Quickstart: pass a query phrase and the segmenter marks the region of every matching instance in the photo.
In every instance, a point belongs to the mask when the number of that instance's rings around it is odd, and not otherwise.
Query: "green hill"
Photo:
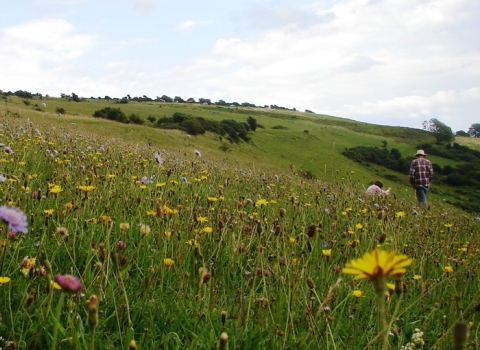
[[[113,100],[95,99],[86,99],[79,102],[57,98],[34,98],[26,102],[15,95],[4,98],[0,111],[1,115],[17,115],[23,117],[40,117],[59,126],[74,124],[79,128],[106,136],[117,137],[130,141],[147,144],[154,148],[187,153],[199,148],[204,156],[230,163],[279,172],[292,171],[310,177],[331,181],[348,175],[355,182],[366,187],[371,182],[379,178],[387,187],[391,187],[394,195],[411,199],[413,194],[408,184],[407,171],[396,172],[370,162],[358,163],[342,155],[345,150],[360,146],[391,150],[396,149],[408,160],[415,152],[418,145],[426,143],[435,144],[435,139],[431,133],[417,129],[376,125],[325,115],[281,109],[275,109],[182,103],[141,102],[117,103]],[[245,124],[248,117],[254,118],[260,127],[248,133],[250,142],[230,143],[227,138],[211,132],[188,138],[185,131],[156,128],[154,120],[171,117],[175,112],[212,121],[232,120]],[[447,186],[439,181],[437,175],[432,185],[431,195],[432,199],[460,205],[467,203],[469,209],[478,211],[478,189]],[[142,119],[144,125],[125,124],[93,118],[94,112],[107,107],[119,108],[127,115],[133,114]],[[439,167],[460,165],[465,162],[432,155],[428,158]],[[480,149],[480,140],[458,136],[454,142],[475,149]],[[67,111],[64,115],[58,115],[57,110]]]

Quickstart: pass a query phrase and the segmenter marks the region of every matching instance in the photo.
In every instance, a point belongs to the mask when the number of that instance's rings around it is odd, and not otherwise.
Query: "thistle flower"
[[[9,229],[15,232],[20,232],[25,233],[29,232],[27,228],[28,224],[26,215],[19,209],[15,207],[1,206],[0,209],[0,219],[7,224]]]

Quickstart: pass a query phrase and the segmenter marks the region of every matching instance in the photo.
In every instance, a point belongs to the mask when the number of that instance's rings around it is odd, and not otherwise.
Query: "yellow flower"
[[[454,268],[453,270],[453,267],[449,266],[446,266],[443,268],[445,273],[448,274],[452,272],[453,272]]]
[[[213,232],[213,228],[209,227],[206,227],[202,229],[203,234],[204,233],[207,233],[208,234]]]
[[[208,218],[206,217],[197,217],[197,221],[200,223],[204,223],[208,221]]]
[[[395,291],[395,284],[389,283],[386,284],[386,285],[389,290]]]
[[[209,203],[213,203],[218,201],[219,200],[215,197],[208,197],[207,199]]]
[[[371,280],[374,284],[375,289],[377,293],[382,292],[384,288],[385,278],[392,275],[396,276],[406,274],[406,267],[412,264],[413,260],[408,258],[406,255],[398,255],[394,252],[390,252],[378,249],[365,253],[363,257],[349,262],[342,271],[343,273],[356,275],[355,280],[365,279],[367,278]]]
[[[50,280],[50,286],[56,290],[60,290],[62,289],[60,285],[56,282],[52,280]]]
[[[327,257],[330,257],[332,252],[332,249],[328,249],[326,250],[322,250],[322,254]]]
[[[0,277],[0,284],[4,284],[10,282],[11,279],[8,277]]]
[[[296,242],[296,238],[294,237],[289,237],[289,243],[291,244],[295,244]]]
[[[360,290],[354,290],[352,293],[352,294],[355,298],[359,298],[362,297],[363,292]]]
[[[108,174],[107,178],[108,176],[108,179],[113,179],[117,176],[114,174]]]
[[[44,214],[48,216],[50,216],[54,213],[54,209],[46,209],[45,211],[44,209]]]
[[[172,267],[174,264],[174,260],[170,258],[165,258],[164,261],[164,265],[168,268]]]
[[[147,216],[152,216],[150,217],[156,216],[156,211],[154,210],[151,210],[147,211]]]
[[[162,187],[166,186],[166,183],[164,182],[162,183],[156,183],[156,187]]]
[[[406,215],[406,213],[402,211],[398,211],[400,212],[396,212],[395,216],[398,218],[405,217]]]
[[[164,234],[166,238],[170,238],[172,236],[172,232],[170,231],[166,231]]]
[[[68,203],[66,203],[65,206],[67,209],[72,209],[73,208],[73,204],[70,202]]]
[[[421,275],[414,275],[413,278],[415,280],[420,280],[422,278]]]
[[[85,186],[78,186],[78,189],[81,191],[86,193],[89,192],[93,191],[96,187],[91,185],[87,185]]]
[[[124,232],[128,230],[130,226],[129,223],[120,223],[120,230]]]
[[[188,240],[186,243],[191,246],[197,246],[198,244],[196,240],[190,239],[192,240]]]
[[[151,229],[148,225],[142,224],[138,225],[140,226],[140,231],[143,236],[144,236],[148,235],[151,231]]]
[[[255,204],[256,207],[263,206],[267,205],[268,203],[269,202],[265,199],[260,199],[256,201]]]
[[[453,224],[445,224],[443,225],[447,228],[449,228],[453,227]]]
[[[355,225],[355,227],[358,231],[359,230],[363,229],[363,225],[359,223]]]
[[[57,194],[61,192],[62,191],[64,190],[60,187],[62,186],[57,185],[53,185],[49,190],[49,192],[53,194]]]

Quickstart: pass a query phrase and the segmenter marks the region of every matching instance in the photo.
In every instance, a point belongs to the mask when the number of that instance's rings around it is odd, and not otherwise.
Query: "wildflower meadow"
[[[210,158],[205,150],[192,147],[190,152],[166,150],[85,132],[77,125],[57,127],[40,118],[4,117],[0,130],[1,153],[0,158],[0,347],[4,349],[396,349],[459,349],[479,346],[480,287],[478,277],[480,218],[444,204],[432,202],[430,210],[420,209],[410,196],[367,197],[361,186],[346,173],[339,173],[336,181],[309,180],[287,171],[263,171],[259,166],[249,169]]]

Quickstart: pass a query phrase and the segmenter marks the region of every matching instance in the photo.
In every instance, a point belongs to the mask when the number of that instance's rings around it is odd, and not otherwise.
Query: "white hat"
[[[415,156],[421,156],[419,155],[423,156],[426,156],[426,152],[425,154],[424,150],[417,150],[417,154],[416,152]]]

